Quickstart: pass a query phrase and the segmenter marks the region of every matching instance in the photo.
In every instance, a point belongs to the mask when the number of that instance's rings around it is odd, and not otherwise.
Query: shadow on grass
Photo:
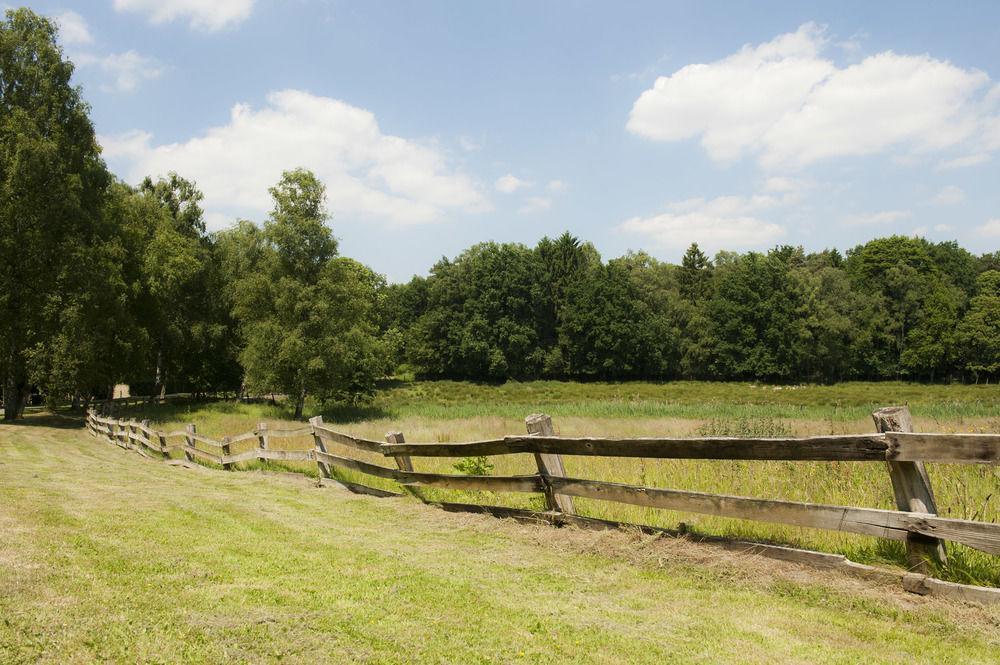
[[[85,427],[85,419],[82,414],[70,413],[65,414],[49,412],[36,412],[34,413],[27,413],[23,418],[13,421],[8,421],[0,420],[0,426],[7,424],[21,426],[26,426],[43,427],[61,429],[80,429]]]
[[[210,400],[193,402],[139,405],[121,409],[115,415],[121,419],[149,419],[155,422],[172,422],[189,420],[197,417],[197,412],[210,407],[212,415],[238,415],[253,412],[261,421],[268,420],[294,421],[294,405],[281,398],[273,404],[265,402],[253,404],[229,400]],[[345,404],[331,404],[325,405],[307,404],[306,417],[300,419],[304,422],[308,420],[309,415],[322,415],[326,423],[347,424],[389,417],[394,414],[387,406],[372,403],[355,405]]]

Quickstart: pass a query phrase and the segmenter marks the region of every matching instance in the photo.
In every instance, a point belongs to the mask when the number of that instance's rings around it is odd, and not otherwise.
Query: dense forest
[[[288,170],[270,191],[274,209],[262,224],[244,220],[221,232],[206,230],[198,185],[175,173],[154,175],[135,186],[120,181],[105,167],[81,90],[71,84],[73,65],[63,56],[52,22],[27,10],[10,10],[0,28],[0,365],[6,418],[18,417],[32,391],[55,402],[107,396],[114,383],[126,382],[137,392],[193,391],[279,392],[294,397],[299,412],[307,395],[322,401],[360,400],[372,394],[378,379],[403,370],[421,376],[496,381],[545,377],[573,379],[733,379],[784,382],[831,382],[850,378],[991,381],[1000,373],[1000,252],[975,256],[954,243],[896,236],[873,240],[841,254],[836,249],[813,253],[785,245],[764,253],[721,252],[709,258],[693,244],[677,266],[640,252],[604,261],[593,245],[565,234],[535,245],[482,243],[432,267],[428,276],[395,285],[358,262],[339,256],[322,183],[306,169]]]
[[[544,238],[533,248],[512,244],[483,243],[434,266],[429,277],[386,287],[380,327],[397,363],[408,363],[417,374],[489,380],[543,377],[583,379],[674,378],[790,382],[830,382],[848,379],[987,380],[1000,370],[1000,252],[976,257],[953,242],[939,243],[899,236],[876,239],[841,254],[836,250],[808,253],[797,247],[777,247],[766,253],[721,252],[710,259],[693,244],[678,265],[661,262],[641,251],[603,262],[595,249],[566,233],[555,239]]]

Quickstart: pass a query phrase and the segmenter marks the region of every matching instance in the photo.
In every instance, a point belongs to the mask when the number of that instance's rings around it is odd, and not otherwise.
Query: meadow
[[[1000,609],[907,594],[896,585],[885,585],[672,538],[650,537],[634,531],[595,532],[516,523],[486,516],[448,513],[407,499],[377,499],[282,476],[171,467],[93,439],[74,421],[33,415],[21,424],[0,426],[0,663],[153,662],[264,662],[671,663],[889,663],[996,662]]]
[[[552,415],[557,434],[602,436],[709,435],[782,436],[873,432],[871,411],[884,405],[909,404],[917,431],[956,432],[1000,432],[1000,388],[992,385],[929,385],[902,383],[847,383],[830,386],[769,386],[745,383],[569,383],[549,381],[494,385],[444,381],[428,382],[401,381],[385,385],[370,405],[324,409],[314,404],[307,415],[322,414],[326,423],[354,435],[381,441],[387,431],[402,431],[410,442],[468,441],[524,432],[523,417],[536,411]],[[883,464],[851,462],[759,462],[565,457],[569,476],[744,496],[894,509],[890,480]],[[843,554],[859,562],[901,567],[905,561],[902,544],[862,536],[576,499],[577,511],[587,516],[671,528],[681,525],[692,532],[785,544]],[[1000,470],[997,466],[929,464],[929,472],[941,515],[994,522],[1000,519]],[[176,429],[191,421],[203,435],[218,437],[252,430],[257,422],[290,423],[291,406],[284,404],[213,403],[148,407],[132,415],[151,418],[161,428]],[[996,557],[949,543],[949,564],[936,574],[951,581],[1000,586],[1000,563]],[[502,475],[535,472],[534,460],[528,455],[510,455],[481,460],[415,459],[416,471],[452,472],[473,469]],[[461,501],[542,509],[541,496],[421,489],[421,497],[434,501]],[[344,479],[399,491],[393,483],[338,470]],[[311,448],[310,438],[276,440],[275,447]],[[287,464],[282,467],[315,475],[315,466]],[[387,464],[379,455],[361,455],[369,461]]]

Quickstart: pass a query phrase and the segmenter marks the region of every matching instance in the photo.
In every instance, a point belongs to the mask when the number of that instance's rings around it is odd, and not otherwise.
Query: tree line
[[[780,246],[766,253],[721,252],[710,258],[692,244],[678,266],[640,252],[605,261],[593,246],[566,233],[535,245],[482,243],[433,266],[428,276],[395,285],[359,262],[339,255],[322,183],[309,170],[290,169],[270,191],[273,208],[262,224],[244,220],[221,232],[206,230],[198,185],[173,172],[130,186],[107,171],[81,91],[70,83],[74,65],[63,56],[52,22],[26,9],[8,10],[0,28],[0,369],[6,419],[18,417],[32,392],[56,402],[108,396],[115,383],[129,383],[136,393],[197,392],[283,393],[301,410],[307,395],[321,401],[359,401],[373,395],[378,379],[403,370],[420,376],[499,381],[510,379],[745,379],[786,382],[858,379],[991,380],[1000,372],[1000,252],[975,256],[957,245],[897,236],[869,241],[845,253]]]
[[[533,249],[517,244],[483,243],[435,264],[429,276],[386,287],[384,335],[398,362],[409,364],[416,373],[442,377],[497,380],[512,378],[760,380],[774,382],[832,382],[849,379],[989,380],[1000,370],[1000,252],[975,256],[954,242],[933,243],[921,238],[896,236],[872,240],[842,254],[835,250],[807,253],[801,247],[781,246],[764,253],[720,252],[710,259],[694,243],[678,265],[662,262],[641,251],[603,262],[595,248],[566,233],[555,239],[543,238]]]

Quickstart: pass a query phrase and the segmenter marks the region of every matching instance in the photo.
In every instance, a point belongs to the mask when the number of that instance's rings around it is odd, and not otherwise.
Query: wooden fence
[[[945,562],[944,540],[1000,556],[1000,524],[939,517],[924,462],[975,464],[1000,464],[1000,434],[914,434],[907,407],[891,407],[874,412],[877,433],[793,438],[607,438],[555,436],[551,419],[539,413],[526,418],[527,434],[465,443],[408,443],[401,432],[388,433],[385,442],[365,439],[332,430],[317,416],[307,426],[291,429],[271,429],[263,422],[253,431],[217,440],[198,434],[194,423],[171,433],[156,430],[146,421],[124,420],[88,411],[87,426],[93,435],[148,456],[168,457],[177,450],[189,461],[209,462],[228,470],[249,461],[314,462],[322,478],[335,480],[334,467],[394,481],[410,492],[422,487],[462,490],[538,493],[544,495],[548,511],[534,515],[554,523],[579,522],[591,519],[576,516],[573,497],[611,501],[640,506],[854,533],[906,542],[910,569],[925,575],[928,559]],[[830,461],[878,462],[886,464],[898,510],[889,510],[731,496],[567,477],[562,455],[673,459]],[[415,472],[413,457],[464,457],[518,454],[534,454],[538,473],[516,476],[486,476]],[[270,447],[274,438],[312,436],[311,450],[283,450]],[[333,452],[330,443],[345,449],[379,454],[394,461],[389,467]],[[512,515],[529,512],[494,506],[476,506],[493,514]],[[391,494],[373,487],[339,481],[356,491]],[[233,445],[254,441],[252,448],[234,454]]]

